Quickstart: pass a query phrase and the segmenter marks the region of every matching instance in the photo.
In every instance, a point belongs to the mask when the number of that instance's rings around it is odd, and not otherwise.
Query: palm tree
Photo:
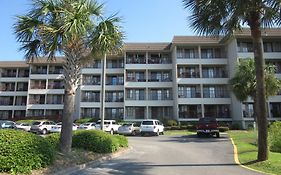
[[[231,78],[229,82],[232,90],[237,99],[242,102],[247,100],[248,96],[252,98],[254,102],[254,116],[256,116],[256,81],[255,68],[255,64],[253,59],[247,58],[249,59],[240,60],[239,64],[238,64],[236,72],[233,78]],[[275,73],[276,68],[272,65],[266,65],[265,70],[265,78],[266,96],[267,100],[269,96],[273,96],[277,94],[281,87],[281,81],[276,78]]]
[[[263,27],[281,26],[280,9],[280,0],[254,0],[250,1],[236,0],[183,0],[184,7],[191,10],[191,14],[189,18],[192,27],[197,33],[209,35],[232,34],[233,31],[241,29],[243,25],[248,25],[250,28],[253,45],[257,82],[257,87],[256,99],[257,105],[257,118],[259,130],[258,133],[258,154],[257,161],[263,161],[268,159],[267,125],[266,102],[264,76],[264,62],[262,46],[261,29]]]
[[[22,16],[18,16],[14,28],[17,40],[22,44],[20,50],[25,51],[25,57],[27,61],[31,62],[35,59],[45,56],[51,61],[55,60],[57,55],[63,55],[64,62],[63,66],[64,72],[64,79],[65,87],[64,104],[62,124],[62,130],[60,138],[60,152],[67,154],[71,151],[72,139],[72,126],[74,110],[75,94],[80,82],[81,72],[81,68],[83,64],[94,57],[90,55],[96,52],[96,48],[90,47],[90,42],[94,43],[93,33],[96,31],[96,28],[102,20],[101,12],[104,7],[93,0],[33,0],[32,9],[26,14]]]
[[[92,36],[92,41],[90,44],[92,48],[95,48],[95,50],[98,50],[103,59],[102,73],[101,102],[100,114],[101,122],[101,130],[104,130],[105,106],[105,93],[106,71],[106,64],[107,54],[117,54],[121,52],[122,51],[123,41],[124,36],[119,25],[115,24],[118,23],[122,20],[114,15],[110,17],[101,22],[95,29]]]

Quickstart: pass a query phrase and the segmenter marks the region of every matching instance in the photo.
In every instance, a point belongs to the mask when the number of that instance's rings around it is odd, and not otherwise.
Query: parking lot
[[[72,175],[88,175],[92,174],[105,175],[117,174],[122,175],[128,174],[129,175],[160,175],[167,174],[176,175],[181,174],[196,175],[201,174],[224,175],[235,175],[239,174],[244,175],[256,175],[260,174],[241,167],[234,162],[233,153],[233,147],[226,133],[219,138],[210,138],[212,137],[197,138],[196,135],[184,136],[175,136],[143,137],[138,136],[134,137],[128,137],[131,149],[127,152],[119,157],[112,160],[104,162],[98,166],[89,167]]]

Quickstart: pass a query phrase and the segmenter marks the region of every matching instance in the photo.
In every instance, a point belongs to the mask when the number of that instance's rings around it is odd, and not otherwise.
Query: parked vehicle
[[[62,124],[62,122],[57,123],[55,126],[52,126],[50,132],[54,132],[52,133],[57,132],[61,132]],[[77,130],[78,127],[74,122],[73,125],[72,129],[73,131]]]
[[[139,126],[141,125],[134,123],[126,123],[128,124],[124,124],[118,128],[118,134],[127,135],[133,135],[133,136],[139,133],[140,133],[140,128]]]
[[[51,121],[36,121],[38,122],[33,122],[31,126],[30,132],[43,134],[44,135],[50,132],[52,127],[53,126],[57,125],[53,122]]]
[[[92,130],[96,129],[96,123],[92,122],[93,123],[87,123],[81,124],[78,126],[78,130]]]
[[[9,128],[12,129],[16,127],[16,123],[12,121],[6,120],[0,120],[0,129],[5,129]]]
[[[16,123],[16,129],[27,131],[30,131],[31,127],[31,124],[27,123]]]
[[[215,135],[218,139],[220,136],[220,135],[218,127],[219,127],[217,122],[216,118],[206,117],[204,118],[200,118],[197,126],[197,136],[200,137],[203,135]]]
[[[104,131],[109,132],[111,134],[117,133],[118,129],[121,125],[118,125],[115,120],[104,120]],[[97,123],[96,127],[97,129],[101,129],[101,121],[100,119]]]
[[[158,120],[150,119],[151,120],[146,120],[142,121],[140,128],[140,132],[142,136],[146,134],[151,134],[159,136],[161,133],[163,136],[164,132],[164,127],[162,123]]]

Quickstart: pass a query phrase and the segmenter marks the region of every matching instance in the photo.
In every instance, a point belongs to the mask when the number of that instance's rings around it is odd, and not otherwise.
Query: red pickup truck
[[[215,118],[207,117],[203,118],[200,118],[197,126],[197,136],[200,137],[204,135],[210,135],[214,136],[214,135],[218,138],[220,137],[219,128],[217,127],[219,127],[217,122]]]

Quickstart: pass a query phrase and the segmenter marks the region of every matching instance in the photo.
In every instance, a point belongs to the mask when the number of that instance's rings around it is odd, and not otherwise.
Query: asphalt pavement
[[[97,166],[89,167],[83,170],[77,172],[71,175],[184,175],[182,174],[191,175],[260,175],[262,174],[244,168],[234,163],[233,147],[230,140],[227,135],[222,135],[221,138],[198,138],[194,135],[188,136],[167,136],[153,137],[128,137],[131,148],[130,150],[120,156],[109,161],[104,162]]]

